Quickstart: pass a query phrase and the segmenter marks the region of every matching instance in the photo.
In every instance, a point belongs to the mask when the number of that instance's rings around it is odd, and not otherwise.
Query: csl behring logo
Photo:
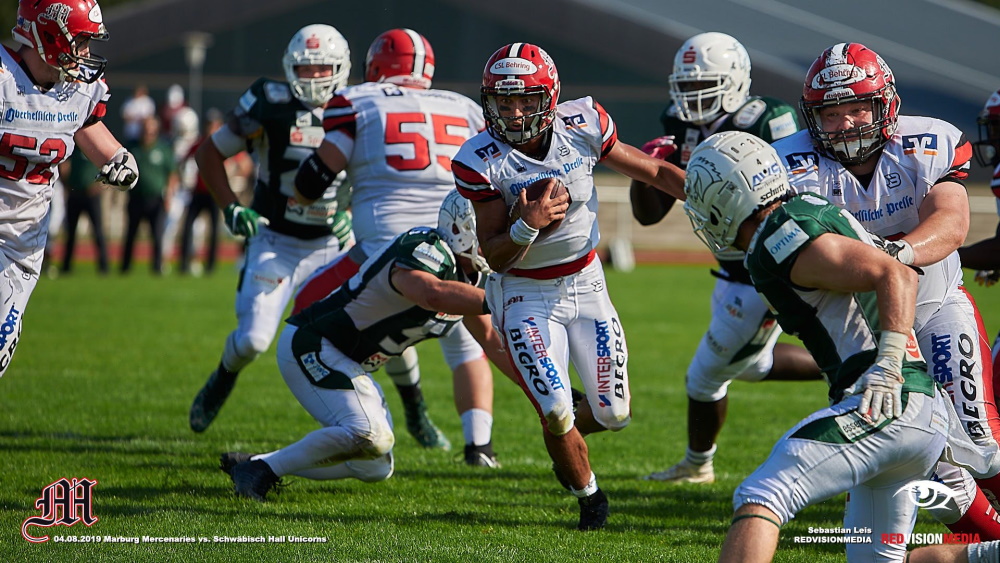
[[[49,540],[49,536],[35,537],[29,534],[28,527],[33,526],[45,527],[60,526],[71,526],[82,521],[88,528],[98,521],[97,517],[93,516],[92,507],[92,489],[97,484],[97,480],[71,478],[73,479],[62,478],[44,487],[41,495],[36,501],[34,506],[42,512],[40,516],[28,518],[22,523],[21,532],[23,537],[30,542],[41,543]]]
[[[920,508],[931,509],[943,508],[947,503],[955,498],[955,493],[947,486],[940,482],[928,480],[917,480],[909,483],[901,487],[895,492],[893,496],[905,493],[912,495],[914,504]]]

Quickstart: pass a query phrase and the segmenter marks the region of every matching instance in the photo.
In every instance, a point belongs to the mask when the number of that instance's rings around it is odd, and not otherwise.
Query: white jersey
[[[19,54],[5,47],[0,47],[0,192],[0,244],[6,257],[31,273],[39,273],[48,229],[48,212],[54,185],[58,178],[58,165],[72,154],[75,147],[74,135],[82,127],[100,120],[105,115],[109,89],[102,79],[93,84],[60,82],[47,92],[40,92],[27,73],[21,68]]]
[[[456,157],[453,164],[457,186],[462,195],[474,201],[488,201],[501,197],[508,207],[514,205],[523,189],[538,180],[551,177],[560,179],[569,192],[571,202],[565,218],[560,226],[546,237],[536,240],[518,265],[518,269],[536,269],[570,263],[585,257],[596,249],[599,239],[597,219],[598,201],[593,179],[593,169],[617,142],[617,135],[613,121],[600,105],[589,97],[558,104],[548,152],[542,160],[535,160],[514,149],[509,145],[484,132],[465,143]]]
[[[415,226],[436,226],[439,208],[444,198],[454,187],[450,161],[464,142],[485,127],[480,106],[467,97],[450,91],[406,88],[387,83],[366,83],[343,89],[328,103],[324,115],[325,139],[335,145],[348,158],[347,171],[354,190],[352,208],[355,234],[366,255],[371,255],[383,244]]]
[[[971,145],[960,130],[946,122],[929,117],[899,116],[897,131],[884,147],[874,174],[866,188],[840,163],[817,153],[807,130],[776,141],[773,145],[788,170],[790,182],[797,193],[814,192],[823,196],[839,207],[847,210],[870,232],[891,240],[900,238],[914,229],[920,222],[918,211],[923,201],[934,185],[942,181],[961,181],[967,178],[972,154]],[[961,264],[956,250],[942,261],[942,282],[950,289],[961,284]],[[921,280],[922,292],[928,290],[926,280]]]

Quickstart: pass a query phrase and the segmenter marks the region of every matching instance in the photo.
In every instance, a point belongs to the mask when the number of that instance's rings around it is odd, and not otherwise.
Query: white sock
[[[491,440],[491,435],[493,420],[492,414],[482,409],[473,408],[464,412],[460,415],[465,443],[478,446],[488,444]]]
[[[598,488],[595,474],[591,471],[590,479],[588,485],[581,490],[571,489],[572,494],[578,498],[584,498],[589,496],[597,492]]]
[[[701,466],[712,463],[715,454],[717,450],[717,445],[713,444],[709,450],[704,452],[697,452],[688,447],[686,453],[686,460],[691,464],[697,466]]]

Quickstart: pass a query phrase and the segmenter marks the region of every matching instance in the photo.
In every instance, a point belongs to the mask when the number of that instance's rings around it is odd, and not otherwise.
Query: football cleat
[[[501,466],[497,459],[492,447],[492,442],[478,446],[471,444],[466,444],[464,450],[464,460],[467,465],[472,466],[499,469]]]
[[[425,404],[421,401],[414,404],[409,404],[404,400],[404,407],[407,430],[423,448],[432,449],[439,449],[447,451],[451,449],[450,441],[430,419],[427,413]]]
[[[686,459],[679,463],[661,472],[655,472],[643,478],[646,480],[678,483],[709,484],[715,481],[713,465],[711,461],[703,465],[693,465]]]
[[[263,502],[268,492],[275,489],[281,485],[281,480],[265,462],[261,460],[240,462],[232,468],[230,475],[234,484],[235,494],[239,497],[251,498]]]
[[[254,454],[252,454],[241,452],[227,452],[220,455],[220,464],[219,469],[231,476],[233,468],[240,463],[250,461]]]
[[[609,506],[608,499],[600,488],[594,493],[587,497],[577,499],[580,507],[580,518],[578,526],[578,530],[583,531],[597,530],[603,528],[606,524],[609,513]]]
[[[189,415],[190,428],[195,432],[203,432],[211,424],[234,387],[236,380],[236,374],[220,374],[220,369],[215,369],[204,386],[200,391],[192,403]]]

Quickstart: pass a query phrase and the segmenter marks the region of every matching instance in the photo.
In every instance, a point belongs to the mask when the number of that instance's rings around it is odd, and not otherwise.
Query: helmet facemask
[[[897,126],[897,122],[887,109],[886,99],[896,99],[894,86],[888,85],[879,95],[864,98],[850,97],[829,102],[815,103],[800,102],[800,107],[814,143],[825,155],[845,165],[855,165],[863,163],[876,153],[889,141]],[[873,122],[844,130],[828,132],[823,130],[822,119],[822,109],[852,102],[868,102]]]
[[[476,230],[476,218],[475,213],[469,201],[453,190],[444,200],[440,209],[437,230],[452,251],[457,256],[469,259],[476,272],[487,273],[491,271],[485,259],[479,251],[479,243]]]
[[[679,118],[684,121],[700,125],[710,123],[722,115],[734,112],[746,101],[746,97],[739,92],[731,76],[718,73],[700,73],[695,76],[672,74],[669,78],[670,92]]]
[[[290,41],[282,60],[286,78],[294,96],[305,104],[314,107],[324,106],[333,96],[336,91],[346,86],[351,71],[350,54],[346,41],[334,28],[319,23],[302,28]],[[330,76],[304,78],[299,76],[296,66],[315,65],[331,68]]]
[[[978,165],[982,166],[995,167],[1000,164],[1000,112],[996,112],[992,113],[988,110],[984,110],[977,120],[979,132],[979,141],[973,143],[974,155]]]
[[[484,88],[481,98],[485,116],[493,132],[505,141],[513,145],[521,145],[537,137],[543,133],[551,126],[554,119],[555,113],[551,95],[546,88],[539,86],[524,88],[523,83],[506,88],[502,87],[488,89]],[[539,100],[537,107],[538,111],[517,117],[502,117],[497,102],[498,98],[513,96],[530,96],[537,95]],[[517,120],[521,122],[519,128],[511,128]],[[516,80],[508,82],[522,82]]]

